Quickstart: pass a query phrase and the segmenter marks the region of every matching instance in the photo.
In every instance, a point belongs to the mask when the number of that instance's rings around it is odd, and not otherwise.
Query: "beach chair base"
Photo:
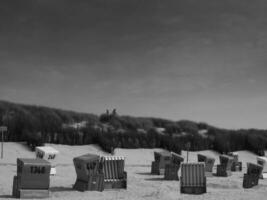
[[[179,180],[178,173],[178,171],[180,167],[180,165],[176,164],[167,164],[165,167],[164,179],[167,180]]]
[[[243,181],[243,188],[251,188],[257,185],[258,185],[259,176],[254,174],[244,174]]]
[[[127,189],[127,180],[105,180],[104,183],[104,189]]]
[[[104,189],[127,189],[127,172],[124,172],[123,174],[123,178],[121,179],[105,179],[104,182]]]
[[[202,194],[207,192],[206,190],[206,186],[196,187],[198,186],[191,187],[193,186],[184,186],[180,187],[180,193],[189,194]]]
[[[104,175],[102,174],[96,174],[98,175],[93,175],[89,176],[89,177],[88,181],[80,180],[76,180],[75,185],[74,183],[73,189],[83,192],[86,191],[98,191],[102,192],[104,189]]]
[[[50,192],[49,194],[49,190],[45,190],[29,189],[19,189],[17,195],[18,195],[17,198],[26,199],[35,198],[33,199],[45,198],[49,198]]]

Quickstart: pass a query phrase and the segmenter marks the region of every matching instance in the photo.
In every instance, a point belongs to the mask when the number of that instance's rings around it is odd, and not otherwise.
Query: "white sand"
[[[133,200],[139,200],[143,199],[152,200],[156,199],[169,200],[185,199],[206,200],[247,200],[257,199],[259,200],[267,198],[267,180],[260,180],[259,185],[251,189],[242,189],[243,174],[246,169],[246,162],[252,162],[256,163],[256,155],[246,151],[239,151],[239,160],[243,162],[243,172],[233,172],[232,176],[226,178],[220,177],[207,177],[207,193],[202,195],[190,195],[180,194],[179,187],[179,181],[164,181],[162,176],[150,175],[151,168],[150,166],[153,159],[153,151],[161,149],[115,149],[115,155],[126,156],[126,170],[128,173],[128,186],[127,190],[107,190],[103,192],[80,192],[72,190],[72,185],[75,183],[76,175],[72,160],[74,157],[88,153],[93,153],[105,155],[97,145],[74,146],[46,144],[57,149],[60,153],[57,158],[56,162],[57,166],[57,175],[51,178],[51,199],[60,199],[64,200],[73,199],[114,200],[122,199]],[[28,150],[23,144],[17,143],[5,143],[4,147],[4,159],[0,159],[0,199],[6,199],[11,198],[13,176],[16,174],[16,157],[35,158],[35,153]],[[219,163],[218,153],[211,151],[200,151],[216,158],[216,164]],[[189,157],[189,161],[197,161],[197,152],[190,152]],[[181,153],[186,157],[186,152]]]

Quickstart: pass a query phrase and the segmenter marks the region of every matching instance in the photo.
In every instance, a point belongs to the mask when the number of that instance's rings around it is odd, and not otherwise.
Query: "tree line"
[[[199,123],[187,120],[174,121],[165,119],[149,117],[143,117],[121,116],[117,114],[116,110],[112,112],[107,112],[99,116],[92,114],[74,112],[40,106],[17,104],[4,101],[0,101],[0,109],[1,125],[8,126],[8,131],[5,135],[5,141],[25,141],[33,148],[44,143],[52,143],[72,145],[99,144],[105,151],[112,152],[116,147],[127,148],[162,148],[179,153],[182,149],[186,149],[187,142],[191,144],[190,150],[196,151],[199,150],[212,149],[222,153],[240,150],[249,150],[254,152],[259,155],[264,155],[264,150],[267,149],[267,130],[250,129],[230,130],[217,128],[204,123]],[[74,124],[85,120],[86,126],[81,127],[63,126],[63,124]]]

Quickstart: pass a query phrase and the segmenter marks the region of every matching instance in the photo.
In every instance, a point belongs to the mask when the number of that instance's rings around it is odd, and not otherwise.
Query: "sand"
[[[225,178],[221,177],[207,177],[207,193],[200,195],[190,195],[180,194],[179,187],[179,181],[167,181],[163,180],[163,176],[152,175],[150,174],[154,151],[160,151],[160,149],[115,149],[115,155],[126,156],[126,170],[128,174],[128,186],[127,190],[106,190],[103,192],[78,192],[71,189],[76,179],[76,175],[72,159],[77,156],[88,153],[94,153],[102,155],[109,155],[102,151],[98,146],[94,145],[74,146],[63,145],[45,144],[51,146],[57,149],[60,153],[57,158],[56,162],[57,168],[57,175],[51,177],[51,184],[50,188],[51,192],[50,199],[59,199],[66,200],[71,199],[116,200],[122,199],[129,200],[139,200],[143,199],[152,200],[156,199],[171,200],[178,200],[182,199],[191,200],[199,200],[203,199],[207,200],[211,200],[215,199],[220,200],[247,200],[255,199],[259,200],[267,198],[267,180],[260,180],[258,186],[250,189],[242,189],[243,174],[246,170],[246,162],[256,162],[256,155],[247,151],[239,151],[239,160],[243,162],[243,172],[233,172],[233,175]],[[16,157],[31,158],[35,158],[35,153],[30,151],[21,143],[5,143],[4,148],[4,158],[0,160],[0,199],[11,199],[13,177],[16,173]],[[216,158],[215,164],[219,164],[219,154],[213,151],[200,151]],[[189,152],[189,161],[197,161],[197,152]],[[185,156],[187,152],[181,152]]]

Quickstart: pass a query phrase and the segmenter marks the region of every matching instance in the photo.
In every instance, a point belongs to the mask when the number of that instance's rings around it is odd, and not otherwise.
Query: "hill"
[[[250,150],[260,155],[264,155],[264,151],[267,147],[267,130],[250,129],[232,130],[218,128],[202,122],[195,122],[187,120],[176,121],[165,119],[149,117],[143,117],[121,116],[114,110],[111,112],[107,111],[99,116],[92,114],[69,111],[41,106],[28,105],[13,103],[5,101],[0,101],[0,116],[2,120],[1,124],[7,126],[9,131],[5,136],[5,141],[27,141],[32,148],[43,143],[50,143],[74,145],[79,145],[97,143],[106,151],[111,152],[115,147],[124,148],[165,148],[179,153],[182,149],[186,149],[186,144],[190,143],[190,150],[196,151],[199,150],[212,149],[222,153],[223,152],[243,150]]]

